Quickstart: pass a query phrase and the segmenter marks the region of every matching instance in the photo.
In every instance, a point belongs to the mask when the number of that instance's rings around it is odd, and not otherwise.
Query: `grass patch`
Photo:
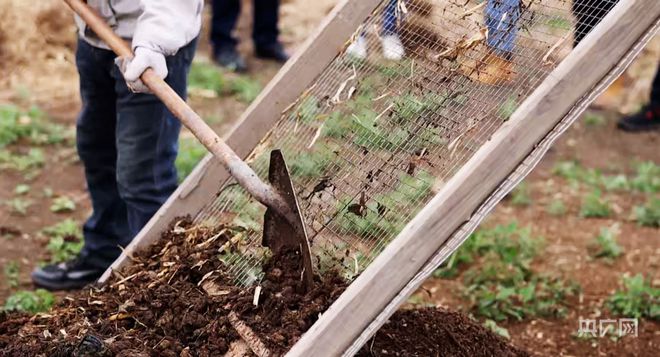
[[[60,196],[53,199],[52,203],[50,207],[50,211],[54,213],[69,213],[75,211],[76,205],[74,201],[70,198],[66,196]]]
[[[565,215],[567,211],[567,209],[564,203],[561,199],[554,199],[548,203],[546,207],[546,209],[547,213],[553,216],[557,217]]]
[[[638,191],[646,193],[656,193],[660,192],[660,165],[657,165],[653,162],[643,162],[635,165],[636,175],[631,181],[631,186]]]
[[[606,306],[613,314],[629,318],[649,318],[655,320],[660,320],[660,289],[652,287],[650,279],[645,279],[642,274],[638,274],[633,277],[629,277],[623,276],[622,281],[623,289],[617,291],[607,299]]]
[[[322,176],[327,167],[331,164],[333,159],[336,155],[334,151],[330,148],[326,147],[326,145],[319,145],[319,146],[310,151],[306,151],[291,156],[295,158],[290,163],[291,173],[294,177],[305,178],[318,178]]]
[[[32,201],[21,198],[14,198],[5,202],[5,204],[10,208],[11,213],[15,215],[24,216],[26,215],[29,208],[32,205]]]
[[[603,198],[600,190],[595,189],[588,194],[584,199],[581,206],[580,212],[580,216],[587,218],[608,218],[611,214],[611,210],[609,202],[607,199]]]
[[[201,160],[208,152],[206,148],[197,140],[194,138],[181,138],[179,141],[179,148],[178,155],[175,162],[179,183],[181,183],[193,170]]]
[[[620,228],[618,224],[611,225],[613,226],[601,228],[599,233],[591,245],[591,257],[598,259],[604,259],[610,262],[619,257],[624,253],[623,248],[618,244],[617,240],[620,234]]]
[[[53,294],[43,289],[38,289],[35,291],[20,291],[10,296],[7,300],[4,307],[4,311],[16,311],[34,314],[45,312],[49,310],[55,302],[55,298]]]
[[[590,112],[587,112],[584,116],[584,123],[588,126],[594,127],[595,126],[601,126],[605,124],[606,122],[605,118],[602,115]]]
[[[72,137],[69,130],[64,126],[47,121],[46,116],[42,111],[35,107],[25,111],[13,105],[0,105],[0,148],[17,142],[22,139],[27,140],[29,144],[36,145],[44,145],[60,143],[67,139]]]
[[[77,222],[71,219],[67,219],[57,224],[43,229],[42,232],[49,240],[46,248],[51,256],[51,263],[57,263],[70,260],[71,259],[78,255],[83,246],[82,234]]]
[[[660,197],[653,197],[655,198],[650,198],[646,205],[642,206],[636,206],[634,209],[634,213],[635,219],[639,225],[643,226],[656,228],[660,228]]]
[[[532,205],[531,191],[530,187],[526,182],[522,182],[512,191],[510,195],[511,201],[510,201],[514,206],[518,206],[525,207]]]
[[[229,90],[230,94],[236,95],[239,100],[245,103],[250,103],[255,100],[260,93],[262,89],[261,84],[257,81],[253,79],[243,76],[239,76],[231,80],[229,84]]]
[[[10,261],[4,265],[4,274],[7,284],[10,288],[14,288],[18,287],[19,283],[20,267],[19,263],[16,261]]]
[[[508,121],[517,109],[518,108],[518,104],[516,98],[512,96],[507,99],[500,107],[497,112],[498,117],[499,117],[504,121]]]
[[[563,17],[551,17],[547,22],[548,26],[556,29],[565,30],[569,30],[573,27],[571,21]]]
[[[30,191],[30,186],[25,184],[20,184],[15,187],[14,192],[17,195],[25,195],[29,193]]]
[[[191,68],[188,78],[188,84],[189,88],[201,90],[210,91],[220,96],[226,89],[226,80],[223,73],[215,66],[211,64],[197,62],[193,62]]]

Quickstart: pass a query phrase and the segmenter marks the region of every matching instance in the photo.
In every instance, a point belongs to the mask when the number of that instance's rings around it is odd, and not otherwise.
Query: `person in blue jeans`
[[[213,9],[211,29],[211,40],[213,48],[215,61],[221,66],[236,72],[244,72],[248,69],[245,60],[238,52],[236,48],[238,40],[232,36],[241,11],[241,0],[213,0],[212,5]],[[280,0],[253,0],[253,30],[252,35],[255,47],[256,56],[260,58],[274,60],[281,63],[286,62],[289,57],[282,45],[278,40],[279,31],[278,27]]]
[[[520,15],[520,0],[488,0],[485,12],[485,18],[489,33],[487,41],[489,48],[497,55],[509,61],[512,57],[517,34],[517,25]],[[578,45],[588,34],[614,7],[619,0],[573,0],[572,11],[576,19],[576,23],[574,31],[574,46]],[[655,130],[660,129],[660,69],[658,69],[653,82],[649,103],[636,113],[621,118],[617,124],[618,128],[625,131],[635,132]]]
[[[405,50],[399,35],[398,23],[400,19],[397,15],[398,0],[391,0],[383,11],[380,37],[383,55],[387,60],[397,61],[401,60],[405,54]],[[347,49],[347,53],[351,56],[360,59],[365,59],[367,56],[367,43],[365,34],[361,34]]]
[[[93,212],[83,227],[84,245],[79,255],[73,260],[37,268],[32,274],[32,280],[38,286],[53,290],[61,290],[81,288],[99,278],[156,212],[177,187],[177,174],[174,164],[177,154],[180,123],[158,98],[149,93],[139,78],[146,68],[151,68],[181,96],[186,97],[187,77],[193,58],[200,29],[203,0],[173,0],[164,4],[155,0],[87,0],[88,4],[110,23],[114,24],[115,30],[122,38],[131,39],[135,57],[121,60],[122,70],[116,63],[116,55],[77,18],[80,34],[76,55],[76,63],[80,77],[82,108],[77,121],[77,150],[84,167],[87,186],[92,203]]]

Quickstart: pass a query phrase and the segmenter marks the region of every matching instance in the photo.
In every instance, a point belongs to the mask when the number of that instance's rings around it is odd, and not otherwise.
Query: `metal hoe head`
[[[292,250],[300,252],[302,261],[302,278],[306,289],[311,288],[313,281],[313,272],[310,248],[304,221],[300,211],[296,195],[284,157],[280,150],[273,150],[271,154],[269,170],[269,181],[272,186],[281,196],[289,206],[291,211],[295,213],[295,221],[291,222],[269,207],[265,213],[264,220],[263,239],[262,244],[270,248],[275,255],[285,250]]]

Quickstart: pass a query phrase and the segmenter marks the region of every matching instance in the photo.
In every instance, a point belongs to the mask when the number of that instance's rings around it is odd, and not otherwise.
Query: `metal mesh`
[[[418,1],[384,0],[364,25],[357,29],[346,49],[323,71],[305,93],[282,114],[282,118],[250,156],[250,164],[264,179],[267,174],[268,156],[271,149],[283,149],[289,165],[307,225],[318,270],[338,268],[351,280],[368,265],[430,199],[437,190],[464,165],[526,98],[617,1],[612,0],[488,0],[483,2],[439,0]],[[197,215],[196,222],[201,224],[236,223],[248,229],[243,239],[225,258],[237,283],[249,286],[261,278],[260,264],[266,253],[260,245],[263,208],[231,180],[222,185],[216,198]],[[397,49],[397,36],[405,53]]]

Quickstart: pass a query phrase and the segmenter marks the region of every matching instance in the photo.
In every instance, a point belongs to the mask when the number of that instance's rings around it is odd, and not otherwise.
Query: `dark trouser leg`
[[[253,36],[254,43],[256,48],[267,48],[271,47],[277,43],[279,32],[278,28],[279,10],[279,0],[254,0],[254,13]]]
[[[618,2],[618,0],[574,0],[572,7],[574,16],[576,17],[577,23],[575,27],[574,46],[577,46],[586,36],[609,12]]]
[[[398,0],[391,0],[386,7],[383,12],[383,18],[382,31],[381,35],[385,36],[389,35],[393,35],[397,34],[397,20],[396,11]]]
[[[111,77],[110,73],[114,67],[115,56],[112,52],[92,47],[83,40],[79,40],[76,56],[78,70],[80,75],[80,85],[82,104],[82,110],[77,122],[77,149],[84,167],[88,189],[92,203],[93,212],[83,227],[84,239],[83,255],[90,257],[90,263],[101,268],[107,267],[119,253],[118,245],[129,236],[126,205],[119,195],[116,183],[116,168],[117,154],[115,144],[116,110],[115,112],[116,95],[114,89],[115,80]]]
[[[178,148],[178,140],[181,124],[155,95],[133,93],[129,91],[119,70],[115,67],[113,74],[115,81],[115,90],[118,96],[117,109],[116,143],[118,152],[117,161],[117,184],[121,198],[126,202],[129,234],[119,244],[126,246],[151,218],[177,187],[177,173],[174,165]],[[187,77],[194,54],[196,45],[195,41],[179,51],[175,56],[167,58],[167,62],[169,73],[166,81],[181,97],[186,98]]]
[[[652,86],[651,94],[650,97],[650,101],[653,106],[660,108],[660,66],[659,64]]]
[[[211,41],[216,52],[225,48],[234,48],[238,42],[232,35],[241,11],[241,5],[240,0],[213,0],[212,7]]]

